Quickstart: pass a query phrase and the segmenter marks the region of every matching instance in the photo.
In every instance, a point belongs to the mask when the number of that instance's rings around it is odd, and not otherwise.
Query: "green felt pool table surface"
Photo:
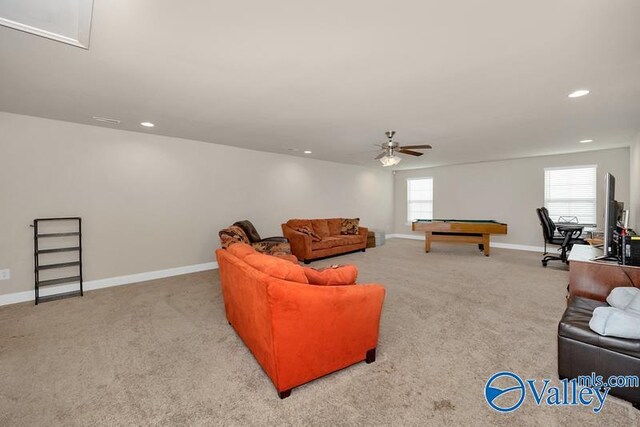
[[[418,219],[413,222],[451,222],[474,223],[485,223],[504,224],[494,220],[483,220],[461,219]]]

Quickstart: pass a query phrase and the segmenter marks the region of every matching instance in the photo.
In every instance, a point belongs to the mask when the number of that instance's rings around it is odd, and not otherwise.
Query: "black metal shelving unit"
[[[34,262],[35,284],[35,304],[65,298],[83,295],[82,252],[82,221],[80,217],[62,217],[60,218],[44,218],[34,219],[32,227],[34,232]],[[40,287],[79,282],[79,290],[40,297]],[[42,233],[40,224],[45,222],[49,223],[56,222],[71,222],[71,220],[78,223],[73,225],[73,231]],[[69,238],[70,237],[77,237],[77,244],[68,245],[63,247],[59,247],[40,249],[40,240],[43,239]],[[71,276],[42,280],[40,278],[41,271],[68,268],[77,267],[77,274]],[[62,253],[68,253],[77,253],[77,259],[72,261],[49,263],[42,264],[42,258],[46,258],[47,254]]]

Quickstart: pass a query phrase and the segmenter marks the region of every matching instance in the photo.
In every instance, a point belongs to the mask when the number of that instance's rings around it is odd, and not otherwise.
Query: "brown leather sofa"
[[[640,371],[640,340],[629,339],[600,335],[590,329],[589,325],[594,309],[601,306],[607,306],[606,299],[613,288],[621,286],[638,286],[637,273],[633,267],[617,266],[611,269],[606,269],[587,263],[576,263],[571,265],[568,306],[558,326],[558,374],[561,379],[569,379],[584,375],[589,376],[594,372],[606,379],[613,375],[638,375]],[[611,395],[630,401],[636,408],[640,410],[640,388],[620,388],[616,387],[609,390]]]
[[[283,235],[289,240],[292,254],[307,264],[316,259],[357,251],[366,251],[368,228],[359,226],[357,234],[341,234],[343,221],[343,218],[329,218],[327,219],[291,219],[282,225]],[[305,227],[313,231],[319,238],[314,238],[310,235],[297,230]]]
[[[558,374],[561,379],[570,379],[582,376],[590,376],[594,373],[602,377],[605,381],[612,376],[640,375],[640,340],[620,338],[609,336],[601,336],[589,328],[589,322],[596,307],[607,306],[606,302],[575,296],[571,299],[558,327]],[[608,394],[630,401],[636,409],[640,409],[640,387],[612,387]]]
[[[569,274],[569,299],[576,297],[582,297],[605,302],[607,297],[614,288],[619,287],[632,287],[640,288],[640,267],[603,263],[603,264],[587,262],[572,262]]]

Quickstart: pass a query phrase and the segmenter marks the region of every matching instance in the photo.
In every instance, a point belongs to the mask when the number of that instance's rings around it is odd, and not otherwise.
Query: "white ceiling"
[[[207,0],[174,1],[170,0],[95,0],[89,51],[0,26],[0,110],[102,126],[91,117],[100,116],[122,120],[119,129],[161,134],[286,154],[289,148],[310,149],[314,158],[375,166],[373,143],[383,142],[386,129],[397,129],[397,141],[408,145],[431,143],[435,148],[420,159],[403,158],[399,168],[468,162],[626,146],[640,129],[640,2],[636,0],[436,1],[325,0],[319,1],[290,0],[215,2]],[[579,99],[567,99],[569,91],[590,88],[591,94]],[[141,128],[138,123],[149,120],[157,125],[152,129]],[[592,144],[578,144],[581,139],[595,139]]]

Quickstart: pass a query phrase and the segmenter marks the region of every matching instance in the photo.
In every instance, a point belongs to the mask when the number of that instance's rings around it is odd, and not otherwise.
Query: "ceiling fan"
[[[382,151],[375,159],[380,161],[384,167],[395,165],[399,163],[402,159],[395,154],[400,153],[415,156],[421,156],[425,153],[413,150],[432,149],[432,146],[427,144],[422,145],[400,146],[398,142],[392,140],[396,131],[387,131],[386,134],[388,141],[379,145]]]

